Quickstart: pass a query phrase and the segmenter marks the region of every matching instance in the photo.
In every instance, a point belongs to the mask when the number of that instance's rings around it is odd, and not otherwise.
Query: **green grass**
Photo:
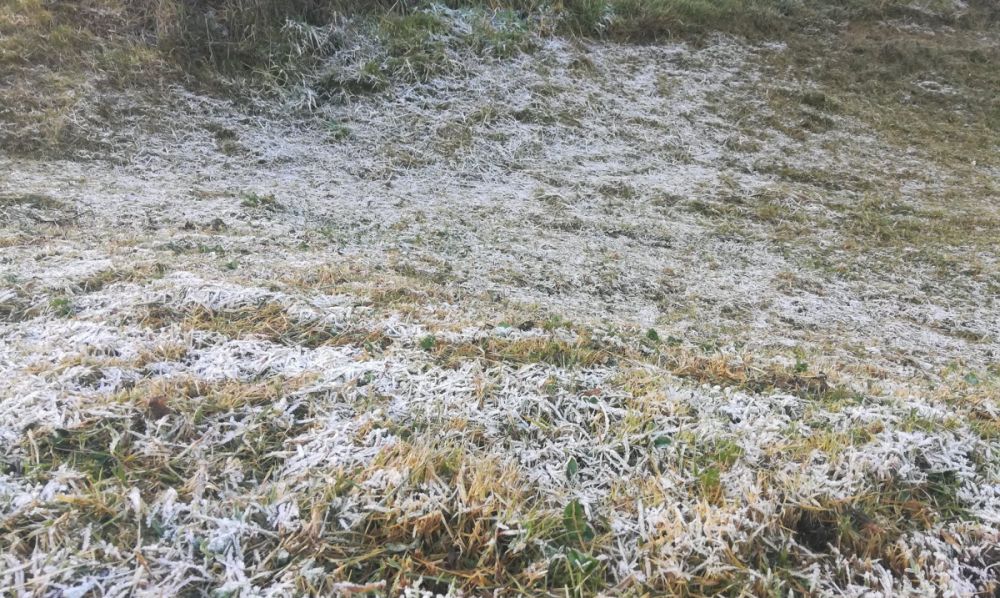
[[[282,206],[273,194],[260,194],[253,192],[241,193],[241,205],[246,208],[262,210],[272,212],[280,211]]]

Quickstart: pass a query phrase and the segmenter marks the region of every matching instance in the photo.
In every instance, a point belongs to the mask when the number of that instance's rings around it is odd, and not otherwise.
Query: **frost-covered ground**
[[[225,595],[429,591],[524,593],[756,593],[989,595],[1000,587],[1000,403],[996,165],[988,161],[955,167],[811,101],[776,104],[772,96],[810,98],[811,86],[768,67],[786,49],[717,38],[701,47],[599,45],[550,40],[534,53],[502,61],[468,60],[429,82],[319,108],[307,119],[260,114],[178,89],[158,107],[158,127],[124,125],[105,135],[113,150],[99,160],[46,161],[0,158],[0,586],[16,594],[145,595],[215,592]],[[137,100],[114,95],[119,110]]]

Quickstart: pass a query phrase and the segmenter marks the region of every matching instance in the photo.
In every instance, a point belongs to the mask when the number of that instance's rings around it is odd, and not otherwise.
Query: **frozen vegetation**
[[[1000,590],[1000,120],[997,28],[946,20],[926,4],[825,32],[752,35],[726,30],[647,43],[548,26],[559,14],[524,15],[430,5],[400,17],[283,27],[310,66],[264,89],[226,74],[217,88],[168,77],[148,89],[112,66],[43,64],[16,33],[53,4],[19,0],[0,10],[0,63],[7,74],[0,117],[0,594],[69,596],[510,595],[993,595]],[[594,23],[611,31],[617,22],[610,11]],[[161,60],[136,53],[141,69]]]

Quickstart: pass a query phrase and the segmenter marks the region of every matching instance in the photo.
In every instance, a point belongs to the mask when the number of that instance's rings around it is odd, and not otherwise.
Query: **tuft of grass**
[[[326,127],[329,139],[333,142],[338,142],[350,138],[352,134],[352,132],[349,126],[345,124],[334,120],[331,120],[326,123]]]
[[[76,284],[80,291],[87,293],[97,292],[110,285],[122,282],[145,282],[162,277],[166,273],[167,267],[160,263],[153,263],[125,268],[112,268],[98,272],[86,277]]]
[[[74,312],[74,307],[70,298],[66,297],[53,297],[49,302],[49,307],[56,316],[65,318],[71,316]]]
[[[241,194],[241,205],[246,208],[255,209],[271,212],[281,211],[283,207],[273,194],[260,194],[253,192],[245,192]]]
[[[475,20],[470,38],[470,44],[475,51],[481,54],[503,59],[509,58],[535,50],[537,45],[531,22],[516,11],[511,9],[499,9],[492,11],[484,11],[481,17]]]
[[[435,336],[431,335],[428,335],[421,338],[419,342],[419,347],[425,351],[430,351],[434,349],[437,344],[437,340]]]
[[[448,24],[438,15],[428,12],[413,12],[405,14],[389,14],[381,18],[378,23],[378,31],[389,55],[383,67],[396,77],[419,81],[425,81],[445,68],[447,62],[446,45],[443,36],[449,29]]]

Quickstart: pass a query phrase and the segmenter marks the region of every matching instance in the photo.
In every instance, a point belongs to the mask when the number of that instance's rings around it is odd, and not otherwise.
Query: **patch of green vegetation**
[[[430,351],[434,349],[437,344],[437,340],[435,336],[431,335],[428,335],[421,338],[419,344],[420,348],[426,351]]]
[[[881,245],[907,245],[925,248],[974,244],[988,246],[996,242],[994,233],[1000,222],[999,216],[983,211],[968,212],[964,206],[953,206],[949,209],[918,209],[891,197],[868,195],[855,205],[839,206],[845,217],[842,225],[845,232],[867,243],[875,243]]]
[[[145,282],[160,278],[166,273],[167,267],[159,262],[150,264],[140,265],[127,268],[109,268],[86,277],[75,285],[85,293],[97,292],[112,284],[123,282]]]
[[[562,3],[564,26],[572,32],[584,35],[601,35],[638,41],[648,41],[718,31],[757,37],[778,35],[817,26],[824,22],[844,22],[875,21],[890,18],[906,18],[933,24],[950,24],[962,26],[983,26],[997,20],[998,9],[985,0],[977,1],[969,11],[958,10],[952,3],[934,0],[917,7],[903,0],[889,0],[875,3],[856,0],[829,2],[818,0],[791,1],[787,0],[568,0]]]
[[[542,322],[541,326],[544,331],[551,332],[560,329],[572,329],[572,323],[566,320],[561,316],[557,314],[553,314],[548,317]]]
[[[55,297],[49,300],[49,306],[54,314],[60,317],[70,317],[74,312],[74,307],[70,298],[66,297]]]
[[[484,11],[483,16],[475,21],[472,34],[470,37],[472,46],[478,53],[492,56],[498,58],[511,58],[519,54],[532,51],[537,48],[530,21],[522,17],[517,11],[509,9],[499,9],[494,11]]]
[[[722,480],[723,473],[729,470],[739,459],[743,453],[742,447],[730,441],[721,441],[713,446],[694,448],[688,461],[688,466],[693,476],[693,490],[709,502],[717,505],[723,502],[725,489]],[[682,437],[681,444],[688,445],[691,439]]]
[[[349,95],[358,95],[377,92],[386,89],[389,84],[389,78],[383,70],[380,61],[370,60],[354,72],[343,72],[336,70],[323,74],[313,85],[313,89],[329,96],[345,93]]]
[[[259,194],[255,192],[245,192],[241,194],[241,205],[246,208],[257,209],[272,212],[282,211],[283,207],[273,194]]]
[[[200,426],[211,425],[213,420],[232,421],[232,417],[244,417],[246,408],[263,407],[272,404],[294,387],[295,381],[275,379],[265,383],[224,382],[216,384],[187,379],[177,379],[169,381],[146,381],[111,398],[106,416],[85,420],[70,428],[53,430],[37,434],[31,441],[31,457],[26,463],[26,474],[33,479],[48,480],[53,472],[64,466],[82,474],[81,482],[92,487],[96,499],[107,500],[102,494],[125,497],[130,488],[138,488],[144,496],[154,496],[166,486],[184,491],[185,484],[199,467],[196,461],[175,455],[169,459],[148,455],[132,438],[154,426],[153,422],[167,418],[179,424],[175,429],[177,442],[191,443],[200,438]],[[288,438],[301,428],[282,419],[279,411],[269,413],[265,410],[253,422],[253,433],[237,441],[215,445],[215,450],[230,455],[235,461],[252,469],[252,479],[263,479],[275,471],[280,458],[280,450]],[[123,510],[100,510],[98,518],[78,496],[72,501],[58,501],[51,505],[73,512],[83,524],[101,523],[92,531],[111,542],[120,541],[120,534],[135,527],[122,517]]]
[[[350,128],[346,124],[333,120],[331,120],[326,122],[326,127],[329,139],[334,142],[341,141],[350,138],[352,133]]]
[[[524,364],[537,363],[549,364],[564,368],[586,367],[610,363],[614,358],[614,354],[605,350],[599,345],[587,339],[582,339],[572,342],[551,338],[529,338],[520,340],[486,339],[473,343],[450,344],[440,343],[435,348],[436,358],[443,364],[450,367],[468,359],[482,359],[495,362],[508,362]]]
[[[41,439],[39,452],[40,458],[37,465],[43,470],[52,470],[65,463],[84,473],[93,480],[99,480],[107,477],[124,478],[120,453],[110,451],[112,427],[99,425],[71,430],[55,430],[49,435]],[[127,450],[127,445],[122,445],[122,449]]]
[[[394,76],[412,80],[424,81],[443,70],[447,64],[446,44],[442,37],[449,29],[448,24],[439,16],[429,12],[412,12],[403,14],[387,14],[378,21],[378,29],[388,54],[384,67]]]

